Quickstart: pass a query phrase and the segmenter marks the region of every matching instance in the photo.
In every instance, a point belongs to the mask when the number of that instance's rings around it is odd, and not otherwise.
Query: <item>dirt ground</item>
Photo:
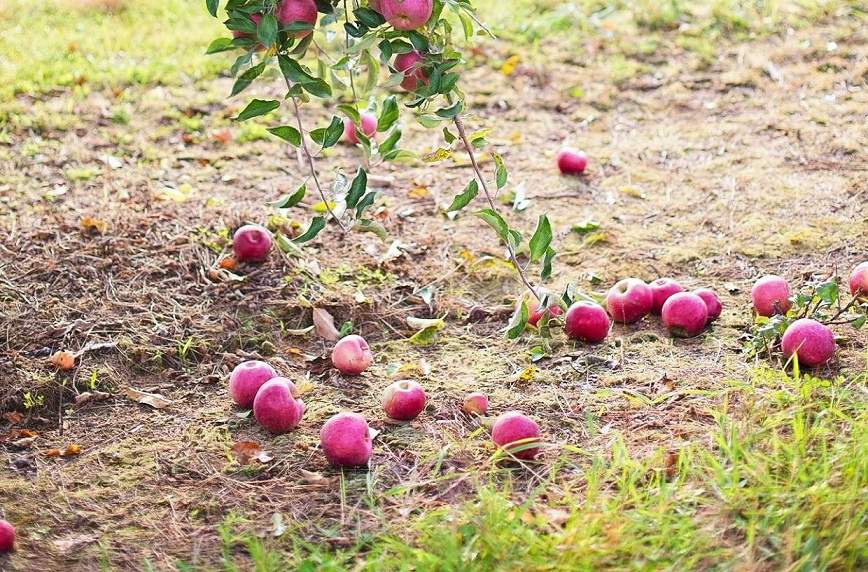
[[[20,101],[33,111],[34,124],[12,128],[0,150],[0,409],[23,415],[0,422],[0,433],[28,428],[0,446],[0,497],[20,533],[19,550],[0,565],[9,570],[89,570],[101,567],[170,569],[178,558],[206,568],[220,564],[219,526],[231,514],[246,514],[252,530],[267,533],[277,512],[306,539],[339,547],[424,508],[454,504],[472,495],[481,475],[494,470],[487,434],[456,405],[467,390],[488,391],[495,413],[521,408],[539,420],[547,444],[540,462],[512,483],[519,495],[544,482],[565,445],[592,451],[606,450],[616,432],[637,456],[707,438],[716,391],[755,366],[742,355],[742,337],[750,323],[749,288],[760,274],[777,273],[797,282],[811,276],[841,274],[865,258],[868,241],[868,31],[856,21],[835,21],[723,48],[712,63],[675,47],[630,56],[631,71],[613,79],[613,69],[589,56],[605,48],[605,39],[588,39],[579,54],[550,49],[524,54],[510,76],[488,62],[512,56],[508,43],[483,43],[465,80],[471,86],[469,128],[492,127],[490,138],[511,167],[511,188],[523,185],[531,206],[509,216],[527,230],[547,210],[557,231],[554,287],[573,282],[588,291],[603,292],[619,278],[670,276],[691,287],[712,286],[723,296],[724,316],[700,339],[672,341],[654,319],[618,326],[601,346],[568,345],[558,333],[551,357],[530,363],[531,337],[509,342],[500,332],[509,316],[496,313],[480,323],[467,321],[469,308],[509,305],[521,291],[492,236],[470,215],[449,222],[440,210],[473,174],[461,154],[440,165],[374,166],[384,194],[376,210],[390,238],[326,231],[297,258],[274,252],[265,264],[240,268],[243,281],[214,279],[213,268],[230,232],[244,222],[266,222],[272,212],[267,204],[304,181],[305,171],[283,145],[227,122],[243,101],[224,101],[230,79],[178,87],[131,86],[121,92],[95,91],[80,101],[63,91]],[[302,385],[308,409],[299,430],[274,438],[232,407],[226,385],[228,373],[240,360],[261,356]],[[318,450],[318,431],[325,418],[344,408],[364,413],[378,432],[371,470],[341,480]],[[361,378],[343,378],[327,366],[327,344],[299,330],[311,325],[311,307],[323,308],[372,342],[377,362]],[[420,420],[410,424],[389,424],[380,410],[379,393],[391,380],[418,378],[428,391],[429,405]],[[867,335],[842,328],[838,356],[820,375],[852,375],[865,370]],[[584,148],[592,158],[587,177],[560,177],[553,156],[564,142]],[[446,317],[446,326],[431,346],[411,345],[406,317]],[[257,441],[274,459],[241,467],[229,452],[234,442]],[[351,173],[359,151],[343,146],[319,160],[328,180],[336,167]],[[404,146],[421,153],[436,147],[439,134],[409,127]],[[71,372],[55,372],[47,357],[59,348],[83,352]],[[158,409],[126,397],[126,387],[161,395],[171,402]],[[591,240],[569,228],[587,219],[601,223]],[[564,97],[564,78],[583,83],[582,98]],[[54,458],[45,452],[77,445],[81,453]],[[119,100],[130,110],[121,123],[110,116]],[[325,110],[309,105],[306,119],[325,117]],[[426,285],[435,293],[430,305],[417,294]],[[270,220],[298,232],[291,220]]]

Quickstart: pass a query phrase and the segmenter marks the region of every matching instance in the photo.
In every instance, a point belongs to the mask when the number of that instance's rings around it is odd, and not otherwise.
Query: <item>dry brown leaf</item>
[[[84,534],[72,534],[60,539],[54,540],[53,543],[56,550],[63,555],[68,555],[78,551],[88,544],[94,543],[97,539],[96,535]]]
[[[61,451],[56,448],[52,448],[45,451],[45,456],[51,458],[55,457],[59,457],[61,455]]]
[[[219,265],[220,268],[228,270],[233,270],[238,266],[237,260],[233,257],[229,256],[220,260]]]
[[[244,465],[250,464],[254,460],[258,461],[262,463],[267,463],[274,459],[270,453],[263,451],[259,444],[253,441],[241,441],[233,444],[231,450],[239,464]]]
[[[12,412],[7,412],[3,414],[3,418],[9,423],[14,425],[19,423],[22,421],[23,417],[21,413],[16,411],[10,411]]]
[[[37,437],[24,437],[12,442],[11,444],[16,447],[23,448],[30,448]]]
[[[107,229],[107,224],[104,220],[89,216],[86,216],[81,219],[80,224],[82,231],[86,232],[90,232],[94,231],[100,234],[104,234]]]
[[[156,409],[162,409],[170,406],[172,402],[160,394],[147,393],[128,386],[124,391],[127,398],[142,404],[148,405]]]
[[[300,471],[301,475],[301,479],[305,484],[316,485],[323,485],[328,483],[329,479],[319,473],[305,470],[301,469]]]
[[[339,331],[335,328],[333,316],[326,310],[319,308],[313,308],[313,320],[317,335],[322,338],[329,341],[334,341],[338,340],[340,336]]]
[[[110,393],[98,391],[91,392],[85,392],[80,394],[75,398],[74,402],[76,406],[81,406],[85,404],[90,402],[103,401],[108,399],[112,396]]]
[[[214,130],[211,135],[213,141],[222,144],[226,145],[232,141],[232,133],[227,127],[222,129]]]
[[[76,444],[69,444],[60,455],[64,457],[74,456],[80,454],[81,450],[80,445]]]

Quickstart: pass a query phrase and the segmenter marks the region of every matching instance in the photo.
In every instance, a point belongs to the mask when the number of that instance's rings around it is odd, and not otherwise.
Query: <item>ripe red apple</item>
[[[795,321],[788,326],[782,338],[781,347],[783,352],[788,358],[795,355],[800,365],[814,367],[826,363],[834,354],[836,347],[834,336],[830,328],[812,319],[803,318]]]
[[[278,6],[276,10],[275,15],[281,27],[284,28],[294,22],[302,22],[315,25],[317,20],[317,8],[314,0],[283,0]],[[288,34],[293,38],[300,39],[305,37],[310,34],[313,30],[302,30]]]
[[[868,296],[868,260],[857,265],[852,271],[849,277],[849,283],[850,293],[854,296],[861,295]]]
[[[485,394],[480,392],[474,392],[465,396],[462,406],[462,410],[467,414],[483,415],[488,411],[489,405],[489,400]]]
[[[672,295],[664,304],[662,310],[662,321],[673,337],[694,337],[703,331],[708,321],[708,310],[706,304],[702,298],[695,294],[686,292],[682,292]]]
[[[370,139],[376,135],[377,129],[377,118],[373,115],[369,113],[361,113],[362,133]],[[357,136],[355,123],[350,118],[344,118],[344,131],[343,136],[344,140],[354,145],[360,142]]]
[[[356,467],[366,465],[371,458],[372,450],[372,440],[369,427],[364,417],[356,413],[344,412],[331,417],[322,427],[320,434],[322,450],[329,462],[335,467]]]
[[[588,161],[587,155],[583,152],[568,148],[562,148],[557,155],[557,164],[559,169],[562,174],[576,175],[581,174],[585,171]]]
[[[259,225],[253,224],[249,224],[241,227],[233,234],[233,250],[235,258],[239,261],[243,262],[247,261],[254,262],[262,261],[266,259],[272,246],[272,237],[269,231],[265,228]]]
[[[785,314],[791,308],[790,295],[790,289],[787,282],[784,278],[774,275],[768,275],[757,280],[752,288],[751,295],[754,309],[759,316],[770,317],[778,313]]]
[[[405,31],[414,30],[424,25],[428,20],[432,14],[433,8],[433,0],[380,0],[381,13],[387,22],[393,26],[396,30],[403,30]]]
[[[394,69],[398,72],[404,73],[404,78],[401,85],[406,91],[414,91],[422,85],[427,85],[429,81],[422,68],[423,57],[421,53],[415,50],[410,52],[396,55],[394,62]]]
[[[13,550],[16,536],[14,527],[6,520],[0,519],[0,553],[10,552]]]
[[[529,299],[526,297],[521,299],[520,299],[516,305],[516,311],[519,311],[522,300],[523,300],[527,303],[528,311],[528,319],[527,323],[531,325],[536,326],[546,311],[548,310],[550,318],[562,314],[563,310],[560,306],[554,305],[547,308],[540,309],[540,303],[536,298]]]
[[[634,323],[649,313],[653,307],[653,294],[651,288],[641,280],[633,278],[626,278],[616,283],[609,291],[606,298],[606,308],[615,321],[626,323]]]
[[[700,297],[705,302],[708,315],[708,324],[721,316],[722,308],[722,304],[715,291],[709,288],[701,288],[693,291],[692,293]]]
[[[608,334],[611,324],[606,311],[598,304],[586,301],[577,301],[566,312],[564,331],[569,338],[592,343],[602,341]]]
[[[414,381],[408,380],[402,380],[394,383],[388,386],[383,394],[382,403],[386,413],[392,419],[403,421],[409,421],[416,418],[420,414],[424,408],[426,400],[426,396],[424,390],[421,385]]]
[[[271,379],[277,377],[275,370],[268,364],[262,361],[250,360],[238,364],[231,373],[229,383],[229,391],[236,404],[245,409],[250,409],[253,405],[256,394],[262,385]]]
[[[517,448],[524,447],[539,440],[540,430],[536,422],[519,412],[513,411],[500,415],[495,422],[492,429],[492,441],[507,452],[511,452]],[[533,459],[539,451],[538,447],[532,447],[511,453],[518,459]]]
[[[355,335],[348,335],[337,342],[337,343],[332,351],[331,358],[333,364],[342,374],[349,375],[359,375],[369,367],[373,361],[373,355],[366,341],[361,336]]]
[[[256,419],[263,428],[272,433],[285,433],[295,428],[300,421],[305,409],[304,401],[295,398],[297,392],[295,386],[290,380],[280,377],[274,377],[261,386],[257,392],[253,404],[253,412]]]
[[[671,296],[677,293],[684,291],[684,289],[677,281],[666,278],[660,278],[649,283],[653,296],[653,300],[652,313],[659,315],[666,300]]]

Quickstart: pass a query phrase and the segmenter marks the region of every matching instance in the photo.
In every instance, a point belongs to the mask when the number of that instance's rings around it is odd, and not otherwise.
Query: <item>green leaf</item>
[[[357,125],[361,125],[361,120],[360,113],[354,105],[348,104],[338,104],[338,109],[346,114],[349,119],[353,121]]]
[[[816,291],[816,295],[822,302],[824,304],[831,306],[835,304],[838,298],[838,286],[836,282],[830,281],[824,283],[817,287]]]
[[[491,226],[495,231],[500,239],[505,243],[507,243],[509,239],[509,227],[503,218],[495,211],[489,208],[487,208],[476,212],[475,215],[483,220]]]
[[[473,24],[471,18],[464,12],[462,11],[458,13],[462,26],[464,34],[466,39],[470,39],[473,34]]]
[[[307,22],[301,21],[294,21],[289,23],[286,27],[281,28],[280,31],[285,32],[291,34],[296,34],[294,33],[309,31],[314,29],[314,25]]]
[[[348,208],[355,208],[359,201],[365,193],[367,185],[367,175],[365,170],[361,167],[359,167],[347,193],[345,201]]]
[[[355,18],[369,28],[376,28],[385,23],[384,17],[379,13],[369,8],[358,8],[353,11]]]
[[[459,101],[452,106],[447,108],[440,109],[435,112],[438,116],[446,119],[450,119],[456,117],[463,109],[463,101]]]
[[[472,179],[468,184],[464,191],[454,197],[451,204],[447,209],[447,212],[451,212],[461,210],[466,206],[478,195],[479,187],[476,179]]]
[[[317,80],[312,75],[303,69],[301,65],[295,60],[280,53],[278,56],[278,63],[282,73],[288,80],[294,83],[302,84]]]
[[[545,254],[551,243],[553,237],[550,223],[546,215],[540,215],[536,229],[529,242],[530,258],[532,262],[536,262]]]
[[[365,92],[371,92],[376,86],[380,76],[380,65],[376,58],[375,59],[369,50],[364,50],[362,57],[362,61],[367,68],[367,78],[363,88]]]
[[[206,6],[208,11],[213,17],[217,18],[217,11],[219,7],[219,0],[206,0]]]
[[[427,319],[412,317],[408,317],[407,322],[410,327],[419,330],[408,340],[412,343],[418,345],[426,345],[435,340],[438,332],[445,327],[445,321],[441,318]]]
[[[498,189],[503,188],[506,184],[508,180],[508,172],[504,164],[502,157],[497,153],[492,153],[492,155],[496,165],[496,184]]]
[[[552,261],[556,253],[551,247],[547,248],[547,249],[542,261],[541,268],[540,276],[543,281],[547,280],[551,276],[552,270]]]
[[[448,128],[449,127],[444,126],[443,128],[443,132],[444,140],[445,140],[447,144],[451,144],[456,140],[456,136],[451,133]]]
[[[224,24],[229,30],[248,34],[255,34],[257,26],[249,17],[234,17],[224,21]]]
[[[233,43],[233,39],[229,38],[221,37],[222,38],[217,38],[210,43],[205,53],[208,54],[212,54],[221,52],[229,50],[234,48]]]
[[[340,139],[343,133],[343,122],[338,116],[333,116],[331,122],[328,127],[315,129],[309,132],[310,137],[324,149],[334,146]]]
[[[393,150],[402,136],[402,132],[398,129],[395,129],[383,142],[379,144],[378,148],[378,152],[383,156],[384,156]]]
[[[379,132],[384,132],[390,128],[399,118],[399,112],[395,96],[390,96],[383,101],[383,107],[378,119],[377,130]]]
[[[325,218],[321,216],[318,216],[313,218],[309,227],[303,234],[293,240],[294,243],[299,244],[306,242],[312,239],[326,226],[326,222]]]
[[[332,93],[331,88],[325,80],[316,78],[311,81],[301,83],[302,88],[316,97],[323,98],[331,97]]]
[[[292,195],[287,195],[281,198],[274,206],[278,209],[287,209],[299,204],[306,194],[306,187],[303,183]]]
[[[268,47],[274,44],[277,40],[278,24],[276,17],[272,14],[268,13],[261,16],[261,19],[257,26],[257,37],[264,46]]]
[[[256,117],[264,115],[278,108],[281,104],[277,101],[271,100],[264,100],[254,99],[243,109],[235,119],[238,121],[244,121]]]
[[[359,202],[356,206],[356,217],[360,218],[365,210],[372,205],[375,199],[376,195],[376,191],[371,191],[366,194]]]
[[[515,339],[525,330],[529,316],[529,310],[526,300],[523,300],[519,308],[513,315],[507,327],[507,337],[510,339]]]
[[[236,95],[248,87],[264,70],[266,65],[266,61],[263,61],[245,71],[235,82],[231,91],[230,96],[231,97]]]
[[[856,330],[860,330],[865,324],[868,319],[868,315],[861,315],[854,320],[851,324]]]
[[[586,234],[600,228],[600,223],[591,220],[587,220],[576,224],[571,227],[571,231],[581,234]]]
[[[296,128],[289,126],[277,126],[279,127],[268,128],[268,132],[293,145],[298,147],[301,143],[301,136],[299,132]]]
[[[369,232],[378,236],[381,240],[386,241],[387,237],[388,237],[386,229],[379,223],[368,219],[358,219],[353,226],[353,230],[359,232]]]

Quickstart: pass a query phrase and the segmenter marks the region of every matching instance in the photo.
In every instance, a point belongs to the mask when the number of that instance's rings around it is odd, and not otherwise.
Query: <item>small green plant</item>
[[[25,409],[29,410],[35,407],[38,408],[44,406],[44,395],[38,393],[34,394],[28,391],[23,394],[23,404]]]

